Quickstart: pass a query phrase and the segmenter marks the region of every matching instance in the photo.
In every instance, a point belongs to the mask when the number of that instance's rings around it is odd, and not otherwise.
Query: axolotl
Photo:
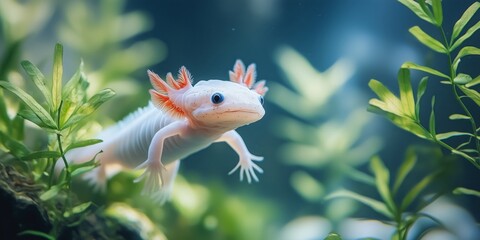
[[[188,70],[184,67],[180,68],[177,80],[170,72],[166,76],[166,81],[148,69],[148,75],[153,88],[149,92],[151,96],[150,104],[131,114],[114,126],[106,129],[97,137],[104,141],[98,144],[70,151],[67,155],[68,160],[77,163],[87,161],[100,152],[97,158],[101,165],[85,176],[98,187],[104,189],[108,177],[122,168],[139,169],[145,170],[135,181],[145,181],[143,192],[149,193],[162,203],[168,199],[173,187],[173,183],[179,168],[180,160],[216,142],[226,142],[234,149],[239,156],[238,164],[228,173],[232,174],[239,169],[241,182],[245,176],[248,182],[259,181],[256,172],[260,173],[264,171],[253,161],[262,161],[263,157],[253,155],[248,150],[242,138],[234,129],[258,121],[264,116],[263,97],[268,89],[265,85],[265,81],[256,81],[256,70],[254,64],[250,64],[246,70],[242,61],[236,60],[233,71],[229,71],[230,81],[216,80],[200,81],[192,86],[192,78]],[[63,165],[62,161],[58,161],[57,167],[61,169]],[[109,167],[116,170],[110,171]]]

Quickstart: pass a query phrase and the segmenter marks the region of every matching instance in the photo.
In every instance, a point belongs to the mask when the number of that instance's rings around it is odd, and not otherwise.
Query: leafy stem
[[[462,46],[464,41],[473,35],[480,27],[480,20],[461,35],[464,28],[480,7],[480,3],[476,2],[469,7],[455,24],[449,40],[443,26],[443,12],[440,0],[432,0],[428,5],[425,1],[403,0],[398,0],[421,18],[434,25],[439,29],[441,36],[437,39],[425,32],[418,26],[411,27],[409,31],[419,42],[436,52],[447,56],[449,69],[448,74],[430,67],[408,62],[402,64],[398,76],[400,91],[399,98],[380,82],[374,79],[369,82],[370,87],[378,97],[370,100],[369,110],[383,115],[390,119],[394,124],[420,137],[436,143],[446,149],[450,150],[452,154],[458,155],[472,163],[476,168],[480,169],[480,133],[471,107],[467,106],[464,97],[471,100],[480,107],[480,92],[469,87],[480,84],[480,78],[473,79],[470,75],[463,73],[457,73],[458,64],[463,57],[470,55],[480,55],[480,48],[473,46]],[[426,90],[427,81],[426,76],[421,80],[417,89],[417,97],[414,99],[409,70],[417,70],[438,77],[442,80],[448,79],[448,83],[452,85],[452,94],[461,109],[461,114],[453,114],[448,117],[452,120],[468,120],[471,128],[471,132],[465,132],[459,129],[447,132],[437,133],[435,125],[436,120],[434,111],[435,97],[432,98],[428,130],[420,121],[420,101]],[[462,143],[455,148],[444,140],[452,138],[463,139]],[[454,50],[461,47],[454,59]]]
[[[65,156],[65,153],[62,144],[61,135],[62,137],[60,130],[59,130],[58,130],[56,134],[58,145],[61,157],[62,160],[65,166],[65,167],[66,176],[67,188],[69,188],[68,184],[70,183],[71,175],[69,168],[68,162]],[[60,123],[61,110],[63,105],[63,101],[64,100],[60,101],[59,107],[57,113],[58,113],[57,118],[57,124],[61,130],[61,121]]]
[[[452,90],[456,100],[458,102],[462,109],[469,118],[470,124],[472,127],[472,132],[476,147],[477,151],[477,157],[480,157],[480,141],[478,137],[477,130],[477,126],[472,114],[466,106],[459,95],[457,89],[457,84],[453,81],[456,77],[456,72],[454,68],[454,63],[452,62],[452,58],[451,45],[447,39],[445,32],[442,25],[438,26],[441,33],[443,42],[446,49],[447,50],[445,54],[447,55],[450,69],[450,81],[452,84]],[[474,164],[478,169],[480,167],[475,161]],[[441,144],[442,146],[446,147],[447,144]],[[446,148],[452,150],[451,146]],[[444,142],[438,141],[440,143]],[[453,42],[453,37],[452,40]]]
[[[470,123],[472,127],[472,132],[474,140],[476,145],[477,153],[477,157],[480,157],[480,143],[477,132],[477,126],[476,124],[473,116],[461,99],[458,93],[456,84],[455,83],[452,87],[453,92],[455,97],[457,101],[460,105],[463,110],[467,115],[469,118]],[[479,169],[480,167],[478,164],[476,164]]]

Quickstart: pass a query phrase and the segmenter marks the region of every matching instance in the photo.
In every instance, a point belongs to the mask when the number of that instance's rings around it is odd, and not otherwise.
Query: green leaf
[[[24,139],[25,133],[25,119],[17,114],[13,119],[11,122],[11,124],[12,128],[10,132],[13,138],[16,139],[20,140]],[[25,106],[23,105],[22,105],[23,107]]]
[[[439,82],[442,84],[449,85],[453,85],[450,81],[444,80]]]
[[[364,172],[352,167],[349,167],[347,171],[348,173],[346,176],[353,180],[373,186],[375,186],[375,180],[371,175],[367,174]]]
[[[417,156],[412,148],[411,148],[407,150],[406,156],[404,160],[399,168],[397,173],[394,185],[393,192],[396,193],[406,177],[411,171],[415,165],[417,160]]]
[[[428,15],[431,20],[432,18],[432,23],[435,24],[435,20],[433,15],[429,7],[427,6],[426,1],[429,1],[427,2],[431,3],[431,0],[418,0],[417,1],[420,5],[423,11]]]
[[[327,237],[324,238],[324,240],[342,240],[341,236],[339,234],[335,233],[329,233]]]
[[[432,136],[436,136],[436,130],[435,121],[436,123],[434,110],[435,100],[435,96],[433,96],[431,102],[431,111],[429,121],[429,129],[430,133]]]
[[[464,158],[470,162],[474,165],[478,167],[478,165],[475,159],[470,156],[467,154],[461,151],[459,151],[454,149],[453,148],[452,153],[460,156]]]
[[[480,75],[479,75],[470,82],[465,85],[465,86],[469,88],[478,84],[480,84]]]
[[[475,149],[463,149],[460,151],[467,153],[477,153],[479,152]],[[479,138],[480,140],[480,137],[476,137]],[[473,134],[472,135],[473,137]]]
[[[70,172],[72,177],[78,175],[80,175],[86,172],[88,172],[99,166],[100,166],[100,164],[96,159],[96,157],[103,151],[99,151],[101,152],[96,153],[91,160],[77,164],[70,164],[69,167],[69,172]]]
[[[459,74],[454,78],[453,82],[456,84],[464,85],[472,81],[472,77],[470,75],[462,73]]]
[[[18,236],[35,236],[43,238],[49,240],[53,240],[57,239],[53,236],[47,233],[42,232],[34,230],[26,230],[19,233],[18,232]]]
[[[115,96],[115,92],[113,90],[109,89],[103,89],[93,96],[88,100],[87,104],[95,110],[101,105],[110,99]]]
[[[417,98],[415,106],[416,118],[416,119],[420,119],[420,102],[426,90],[428,79],[428,77],[423,77],[420,81],[418,86],[417,93]]]
[[[445,79],[450,79],[450,77],[434,69],[424,66],[419,65],[411,62],[406,62],[402,64],[401,68],[405,68],[418,70],[421,71],[435,75]]]
[[[43,74],[42,73],[35,65],[28,61],[22,61],[21,64],[23,68],[25,71],[33,81],[37,87],[43,95],[47,102],[50,107],[51,105],[51,95],[46,85],[46,80]]]
[[[461,187],[457,187],[459,188],[454,189],[453,193],[459,195],[463,194],[466,195],[470,195],[478,197],[480,197],[480,191],[466,188]]]
[[[452,63],[452,68],[454,73],[456,73],[458,69],[458,66],[461,61],[461,59],[457,59],[453,62]],[[449,81],[448,84],[451,84]]]
[[[413,27],[409,29],[409,31],[416,39],[426,46],[437,52],[442,53],[446,53],[448,52],[445,46],[441,43],[423,31],[420,27],[416,26]]]
[[[428,175],[425,177],[412,188],[407,194],[403,200],[401,204],[401,212],[404,212],[410,205],[419,195],[435,178],[438,175],[435,173]]]
[[[416,119],[415,108],[415,101],[413,96],[413,92],[411,84],[410,75],[410,71],[409,69],[401,68],[398,73],[398,82],[400,90],[400,99],[403,110],[405,114],[413,119]]]
[[[65,153],[66,153],[71,150],[76,148],[85,147],[91,145],[93,145],[104,141],[100,139],[86,139],[88,140],[83,140],[75,142],[71,144],[65,149]]]
[[[328,200],[335,198],[348,198],[353,199],[364,204],[368,206],[378,213],[379,213],[389,218],[393,218],[393,215],[383,203],[374,199],[364,196],[348,190],[343,190],[343,189],[334,192],[328,195],[325,199]]]
[[[26,106],[30,108],[41,121],[47,126],[52,129],[56,129],[57,127],[56,123],[44,108],[32,97],[21,89],[15,86],[8,82],[2,81],[0,81],[0,86],[11,92],[21,99],[21,101],[26,104]]]
[[[22,109],[16,114],[18,115],[26,120],[30,121],[35,124],[41,128],[48,129],[52,130],[52,128],[48,126],[37,116],[33,110],[29,109]]]
[[[54,185],[48,190],[39,196],[42,201],[46,201],[49,200],[58,195],[58,194],[62,189],[65,185],[65,182],[61,182],[60,184]]]
[[[80,82],[84,76],[81,76],[84,74],[83,71],[84,66],[83,61],[80,61],[80,65],[79,65],[77,70],[70,79],[65,85],[62,90],[62,95],[63,99],[69,99],[75,88],[77,88]]]
[[[387,88],[380,82],[376,80],[372,79],[369,83],[369,87],[371,88],[382,101],[379,101],[375,99],[370,100],[370,104],[374,106],[376,106],[385,111],[401,116],[403,115],[402,108],[400,100]]]
[[[115,94],[114,90],[108,89],[104,89],[99,92],[90,98],[87,102],[87,104],[81,107],[79,112],[86,115],[90,114],[96,110],[100,105],[112,98]]]
[[[443,13],[441,0],[432,0],[432,4],[433,14],[436,24],[436,26],[441,26],[443,22]]]
[[[64,212],[63,216],[66,218],[68,218],[74,215],[82,213],[86,211],[92,204],[92,202],[84,202],[86,203],[82,203],[72,208],[72,209],[65,212]]]
[[[71,176],[73,177],[78,175],[82,175],[83,174],[91,171],[96,168],[101,164],[99,163],[94,164],[96,165],[91,165],[78,168],[71,172]]]
[[[7,108],[4,101],[5,99],[3,96],[3,91],[4,90],[0,89],[0,131],[10,132],[12,123],[8,114],[7,109]]]
[[[4,133],[5,132],[0,131],[0,143],[7,148],[12,155],[18,158],[22,157],[29,154],[30,152],[26,146],[21,142],[13,138],[9,135]]]
[[[448,132],[439,134],[436,135],[436,139],[440,140],[444,140],[452,137],[461,136],[469,136],[473,135],[470,133],[455,131],[450,131],[452,132]]]
[[[472,46],[465,46],[467,47],[463,47],[458,53],[453,62],[455,63],[455,62],[459,61],[462,57],[470,55],[480,55],[480,48],[479,48]]]
[[[475,25],[468,29],[466,33],[455,41],[455,43],[451,46],[450,51],[452,51],[458,47],[459,46],[472,35],[480,28],[480,21],[475,24]]]
[[[480,106],[480,93],[472,89],[467,88],[462,86],[459,86],[460,90],[464,93],[471,99],[479,106]]]
[[[62,107],[59,114],[60,114],[59,119],[59,127],[60,129],[64,129],[64,127],[65,123],[69,120],[78,108],[78,105],[69,100],[64,100],[62,103]]]
[[[480,3],[479,2],[475,2],[465,11],[461,17],[455,24],[453,28],[452,34],[451,41],[452,42],[457,38],[463,29],[480,7]]]
[[[379,108],[373,105],[368,106],[368,111],[383,115],[386,117],[399,127],[421,138],[433,140],[433,139],[430,133],[423,128],[419,123],[411,119],[406,117],[400,116],[386,112]],[[378,100],[376,99],[372,99],[369,104],[372,104],[372,100]]]
[[[312,202],[317,202],[323,198],[325,192],[325,188],[322,183],[317,180],[307,173],[302,171],[297,171],[292,174],[290,178],[290,182],[293,187],[297,192],[300,195],[305,199]]]
[[[36,151],[38,152],[33,152],[20,158],[21,160],[25,161],[39,159],[46,158],[50,158],[57,159],[61,156],[60,152],[54,151]]]
[[[429,17],[418,3],[413,0],[399,0],[400,4],[401,3],[407,7],[414,13],[419,17],[424,20],[430,23],[435,24],[435,22]]]
[[[99,92],[93,96],[88,100],[86,104],[82,105],[65,123],[62,127],[62,130],[72,126],[73,125],[81,121],[86,118],[86,117],[92,113],[105,102],[112,98],[115,94],[114,90],[108,89],[104,89]]]
[[[73,103],[75,103],[73,105],[77,107],[82,105],[86,103],[88,99],[87,98],[87,91],[89,84],[83,71],[79,69],[80,72],[77,71],[79,75],[77,76],[80,78],[76,78],[75,74],[72,78],[74,78],[68,82],[67,83],[65,87],[64,96],[65,94],[64,99]]]
[[[85,114],[77,114],[72,116],[63,124],[61,129],[63,130],[68,128],[76,124],[85,119],[87,115]]]
[[[471,117],[461,114],[453,114],[449,116],[449,119],[452,120],[469,120],[470,118]]]
[[[373,172],[375,176],[375,180],[377,189],[384,202],[385,202],[392,215],[396,215],[394,213],[396,208],[393,199],[392,194],[391,194],[389,185],[390,175],[389,171],[385,166],[379,157],[375,156],[376,157],[373,157],[370,163],[370,167]]]
[[[53,67],[52,92],[52,99],[53,111],[57,111],[60,105],[62,94],[62,86],[63,64],[63,47],[62,45],[57,43],[55,46],[54,54]]]

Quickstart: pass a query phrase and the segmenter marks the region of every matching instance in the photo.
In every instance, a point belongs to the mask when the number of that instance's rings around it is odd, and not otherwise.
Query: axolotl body
[[[247,69],[239,59],[234,66],[234,70],[230,72],[230,81],[214,80],[200,81],[193,86],[191,75],[185,67],[181,67],[176,80],[169,72],[165,81],[152,71],[147,72],[154,89],[150,89],[151,101],[149,105],[136,111],[114,126],[107,129],[99,134],[98,138],[104,140],[101,143],[87,147],[70,151],[66,158],[75,163],[87,161],[100,152],[97,157],[101,165],[85,177],[103,190],[107,179],[111,173],[123,168],[129,168],[146,169],[135,181],[145,180],[144,191],[150,193],[162,202],[168,199],[173,187],[173,181],[179,168],[180,160],[206,147],[215,142],[226,142],[234,149],[239,156],[239,162],[229,174],[240,168],[240,181],[246,176],[248,183],[252,180],[259,181],[256,172],[260,173],[264,171],[253,161],[261,161],[263,157],[256,156],[250,153],[240,135],[234,129],[258,121],[264,116],[263,97],[268,89],[265,85],[265,81],[255,82],[256,75],[255,64],[250,64]],[[63,168],[62,161],[56,167]],[[109,168],[118,170],[109,171]]]

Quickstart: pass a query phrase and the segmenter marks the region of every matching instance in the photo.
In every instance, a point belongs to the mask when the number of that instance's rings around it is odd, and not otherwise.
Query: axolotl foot
[[[162,163],[155,161],[151,161],[147,160],[135,168],[138,169],[146,169],[139,177],[134,180],[135,183],[145,180],[145,184],[142,193],[143,194],[153,195],[156,192],[163,187],[164,181],[164,177],[166,173],[166,169]]]
[[[246,176],[248,183],[251,183],[252,177],[254,181],[258,182],[259,180],[255,172],[255,170],[259,173],[263,173],[263,170],[254,162],[252,161],[262,161],[264,157],[258,156],[256,156],[252,154],[249,154],[249,158],[240,158],[240,159],[236,166],[228,173],[229,175],[233,174],[236,170],[240,168],[240,181],[243,181],[244,175]]]
[[[174,180],[177,174],[179,168],[180,162],[179,160],[174,161],[164,166],[163,164],[156,162],[151,163],[151,162],[147,160],[142,164],[137,167],[136,169],[145,168],[145,172],[134,181],[137,182],[145,180],[145,184],[142,193],[147,194],[153,198],[153,199],[162,204],[168,200],[169,200],[172,192]]]

